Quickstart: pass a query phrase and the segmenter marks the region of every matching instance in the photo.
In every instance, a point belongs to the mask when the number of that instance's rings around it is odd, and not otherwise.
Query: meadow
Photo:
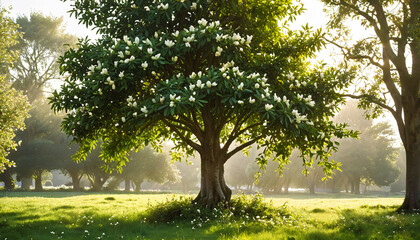
[[[159,221],[151,222],[150,219],[156,218],[161,213],[150,211],[166,204],[191,197],[187,195],[145,193],[138,194],[114,193],[97,193],[47,192],[0,192],[0,239],[165,239],[312,239],[420,239],[420,214],[396,214],[395,211],[402,202],[402,196],[381,197],[367,196],[317,194],[313,196],[302,194],[276,195],[265,196],[261,199],[275,209],[281,209],[285,214],[274,221],[263,216],[242,216],[233,220],[229,217],[232,213],[213,212],[216,218],[210,218],[197,210],[196,219],[181,216],[177,219],[166,222]]]

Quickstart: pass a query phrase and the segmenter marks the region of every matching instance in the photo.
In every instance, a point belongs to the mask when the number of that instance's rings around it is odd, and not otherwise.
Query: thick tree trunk
[[[224,164],[222,159],[214,157],[215,154],[212,154],[212,152],[204,152],[204,154],[201,154],[201,182],[200,191],[194,202],[206,207],[211,208],[217,207],[221,203],[227,204],[230,201],[232,193],[231,189],[226,185],[224,178]]]
[[[73,187],[73,191],[80,191],[80,179],[78,175],[76,174],[71,174],[72,181]]]
[[[13,178],[12,175],[9,170],[5,170],[4,172],[0,174],[0,181],[4,182],[4,189],[7,190],[14,190],[15,186],[15,183]]]
[[[401,212],[411,212],[420,210],[420,147],[420,143],[414,142],[414,144],[408,143],[408,147],[406,149],[406,161],[407,165],[406,184],[406,192],[404,201],[401,207],[396,211]],[[420,141],[420,137],[416,138]]]
[[[32,185],[32,178],[22,177],[21,182],[21,188],[24,190],[30,190],[30,189]]]
[[[125,186],[125,187],[124,191],[129,192],[130,192],[131,188],[131,183],[130,179],[126,179],[124,180]]]
[[[42,181],[42,171],[40,172],[35,174],[34,178],[35,180],[35,191],[41,191],[43,190]]]

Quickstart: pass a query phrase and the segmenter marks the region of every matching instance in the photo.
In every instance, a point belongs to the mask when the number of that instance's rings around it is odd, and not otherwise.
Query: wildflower
[[[153,54],[153,49],[152,48],[148,48],[147,50],[148,54],[151,54],[149,55]]]
[[[177,62],[178,58],[179,57],[175,56],[173,58],[172,56],[172,61],[175,62]]]
[[[260,86],[257,82],[254,87],[255,87],[257,90]]]
[[[147,61],[144,62],[140,65],[144,68],[142,69],[146,69],[148,66],[148,65]]]
[[[190,96],[189,99],[189,101],[194,102],[195,102],[195,98],[192,96]]]
[[[119,73],[119,77],[122,78],[124,77],[124,71],[123,71]]]
[[[255,103],[255,99],[254,99],[250,97],[249,100],[250,105],[251,104]]]
[[[176,104],[172,101],[171,101],[169,106],[172,107],[176,106],[174,105]]]
[[[108,74],[107,68],[103,68],[101,72],[101,74],[106,75]]]

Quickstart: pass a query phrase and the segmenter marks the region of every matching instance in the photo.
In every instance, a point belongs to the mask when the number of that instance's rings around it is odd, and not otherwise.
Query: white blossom
[[[130,61],[134,61],[135,59],[134,55],[133,57],[132,55],[130,58]]]
[[[165,97],[160,97],[160,102],[163,103],[165,99]]]
[[[191,6],[191,9],[194,10],[197,8],[197,3],[193,2]]]
[[[172,107],[176,106],[174,105],[176,104],[172,101],[171,101],[169,106]]]
[[[146,106],[144,106],[140,109],[143,113],[147,114],[148,112],[148,110]]]
[[[138,45],[139,45],[140,40],[139,39],[137,36],[135,39],[135,44]]]
[[[121,118],[122,122],[125,122],[126,121],[125,117],[123,117]]]
[[[244,84],[242,81],[238,86],[238,90],[243,90]]]
[[[103,68],[101,72],[101,74],[106,75],[108,75],[108,71],[107,68]]]
[[[161,54],[159,53],[157,54],[156,55],[151,57],[152,60],[158,60],[160,58]]]
[[[190,96],[189,99],[189,101],[194,102],[195,102],[195,98],[192,96]]]
[[[175,56],[173,58],[172,56],[172,61],[175,62],[177,62],[178,58],[179,57]]]
[[[206,85],[208,88],[211,88],[212,84],[209,80],[208,82],[207,80]]]
[[[198,20],[198,23],[203,26],[206,26],[208,22],[207,23],[207,19],[206,21],[203,17],[201,20]]]
[[[119,73],[119,77],[122,78],[124,77],[124,71],[123,71]]]
[[[165,45],[169,47],[170,48],[174,46],[175,44],[176,43],[171,40],[165,40]]]
[[[122,51],[120,51],[119,50],[118,55],[120,58],[125,58],[125,57]]]
[[[149,55],[153,54],[153,49],[152,48],[148,48],[147,50],[148,54],[151,54]]]
[[[260,86],[257,82],[254,87],[255,87],[257,90]]]
[[[238,100],[238,102],[241,106],[242,105],[245,103],[241,100]]]
[[[268,111],[273,108],[273,105],[271,104],[265,104],[265,110]]]
[[[255,99],[254,99],[250,97],[249,100],[250,105],[251,104],[255,103]]]
[[[148,65],[147,61],[144,62],[140,65],[144,68],[142,69],[146,69],[148,66]]]

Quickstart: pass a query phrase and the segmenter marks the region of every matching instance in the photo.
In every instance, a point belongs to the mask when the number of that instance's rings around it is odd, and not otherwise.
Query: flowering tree
[[[299,32],[285,31],[277,25],[280,19],[285,24],[301,11],[301,7],[292,5],[291,1],[206,1],[174,0],[152,1],[108,1],[76,0],[72,13],[87,25],[94,25],[103,38],[95,42],[81,40],[77,49],[70,49],[61,59],[61,71],[68,76],[60,92],[55,92],[51,100],[54,109],[68,111],[62,128],[80,144],[80,152],[75,156],[81,160],[101,138],[104,160],[124,165],[126,153],[140,145],[150,143],[156,146],[169,138],[175,145],[171,154],[175,158],[180,158],[182,153],[190,156],[196,151],[201,155],[201,190],[195,201],[210,208],[221,202],[229,201],[231,192],[224,180],[224,165],[230,157],[254,144],[263,149],[257,161],[263,167],[271,157],[284,162],[293,148],[299,148],[309,166],[315,158],[328,174],[337,164],[328,160],[329,153],[336,148],[331,136],[344,137],[353,134],[344,129],[344,125],[334,125],[329,119],[342,99],[336,90],[347,86],[349,76],[333,69],[310,71],[304,60],[322,46],[320,31],[313,34],[306,28]]]

